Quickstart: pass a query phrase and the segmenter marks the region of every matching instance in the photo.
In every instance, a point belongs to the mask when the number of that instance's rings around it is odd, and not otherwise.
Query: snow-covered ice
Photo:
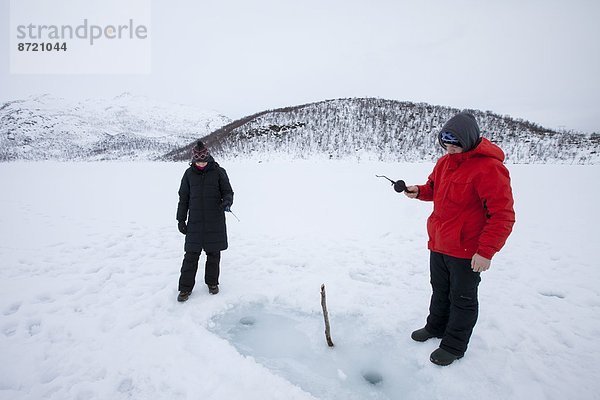
[[[258,162],[249,160],[223,161],[235,192],[234,210],[240,221],[228,216],[230,247],[222,256],[221,293],[209,296],[199,273],[197,288],[187,303],[176,303],[177,283],[183,250],[183,236],[177,231],[175,217],[178,187],[185,163],[0,163],[0,399],[417,399],[596,399],[600,390],[600,293],[600,271],[597,254],[599,215],[597,206],[600,166],[510,165],[518,220],[505,248],[494,258],[491,269],[483,274],[480,289],[480,316],[466,356],[447,368],[437,367],[427,359],[439,342],[413,343],[409,332],[424,325],[430,294],[425,222],[432,205],[398,196],[387,182],[374,176],[380,173],[409,183],[424,183],[433,165],[311,160]],[[319,290],[326,283],[334,349],[326,347]]]

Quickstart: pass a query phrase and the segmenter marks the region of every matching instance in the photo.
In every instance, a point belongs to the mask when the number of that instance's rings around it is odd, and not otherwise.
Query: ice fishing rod
[[[390,181],[393,186],[396,182],[386,176],[382,175],[374,175],[377,177],[384,178]]]
[[[383,175],[374,175],[377,177],[384,178],[391,182],[391,183],[394,187],[395,191],[400,193],[405,191],[409,193],[411,193],[407,188],[405,182],[402,180],[395,181]]]
[[[230,213],[238,220],[236,221],[241,222],[239,218],[232,212],[234,211],[229,210],[227,211],[225,211]]]

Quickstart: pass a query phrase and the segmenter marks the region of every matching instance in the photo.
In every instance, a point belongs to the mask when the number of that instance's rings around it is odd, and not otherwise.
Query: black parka
[[[203,250],[207,252],[213,252],[227,249],[228,245],[224,210],[223,203],[233,204],[233,191],[226,172],[211,156],[206,167],[202,171],[193,164],[184,173],[179,191],[179,201],[177,211],[177,221],[187,221],[187,232],[185,242],[185,252],[199,252]]]

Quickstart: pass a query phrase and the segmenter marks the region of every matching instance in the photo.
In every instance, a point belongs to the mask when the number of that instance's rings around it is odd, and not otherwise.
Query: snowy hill
[[[201,110],[191,106],[151,101],[146,98],[125,93],[112,99],[96,99],[77,102],[54,98],[47,95],[0,104],[0,161],[29,160],[188,160],[191,143],[202,136],[215,154],[228,157],[281,158],[300,158],[319,157],[335,159],[353,158],[386,161],[434,161],[442,152],[435,140],[435,134],[448,118],[461,110],[446,107],[370,98],[332,100],[259,112],[233,122],[217,112]],[[489,111],[469,110],[475,114],[484,135],[502,146],[509,163],[555,163],[600,164],[600,134],[585,135],[572,132],[559,132],[525,121],[495,114]]]
[[[96,99],[77,102],[54,98],[48,95],[0,104],[0,161],[27,160],[153,160],[165,153],[206,135],[229,122],[228,118],[213,111],[200,110],[189,106],[151,101],[144,97],[126,93],[111,99]]]
[[[237,120],[206,137],[206,141],[216,154],[242,156],[252,155],[260,159],[282,157],[305,158],[319,155],[334,159],[347,158],[372,159],[384,161],[433,161],[440,156],[441,150],[436,141],[435,134],[449,118],[461,110],[446,107],[371,98],[330,100],[297,106],[265,111]],[[489,111],[468,110],[476,116],[484,136],[501,145],[506,154],[508,163],[562,163],[595,164],[600,162],[600,134],[586,135],[570,132],[559,132],[522,120],[495,114]],[[182,160],[188,158],[189,146],[167,154],[167,159]]]

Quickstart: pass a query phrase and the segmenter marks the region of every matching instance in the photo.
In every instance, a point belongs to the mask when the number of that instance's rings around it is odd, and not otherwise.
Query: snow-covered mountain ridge
[[[450,117],[463,110],[447,107],[372,98],[352,98],[331,100],[260,112],[233,122],[207,136],[204,140],[214,153],[224,157],[253,157],[264,159],[279,157],[307,158],[317,156],[334,159],[351,158],[387,161],[434,161],[443,153],[436,140],[436,134]],[[542,127],[530,122],[496,114],[490,111],[468,110],[474,114],[480,126],[483,136],[500,145],[506,154],[508,163],[551,163],[600,164],[600,135],[596,133],[589,135],[572,132],[560,132]],[[167,159],[182,160],[189,158],[190,145],[167,154]]]
[[[152,101],[144,97],[125,93],[111,99],[93,99],[79,102],[55,98],[48,95],[0,103],[0,161],[27,160],[157,160],[165,153],[182,146],[217,129],[231,120],[215,111],[207,111],[184,105]]]
[[[336,159],[350,158],[389,161],[434,161],[443,153],[436,141],[436,133],[449,118],[460,110],[454,108],[371,98],[336,99],[260,112],[234,121],[216,112],[179,104],[152,101],[144,97],[125,93],[112,99],[96,99],[77,102],[54,98],[48,95],[0,103],[0,161],[27,160],[188,160],[190,147],[197,139],[203,137],[212,152],[220,157],[285,158],[303,158],[318,157]],[[476,116],[484,136],[499,144],[505,152],[509,163],[551,163],[600,164],[600,135],[555,131],[524,120],[499,115],[489,111],[469,110]]]

